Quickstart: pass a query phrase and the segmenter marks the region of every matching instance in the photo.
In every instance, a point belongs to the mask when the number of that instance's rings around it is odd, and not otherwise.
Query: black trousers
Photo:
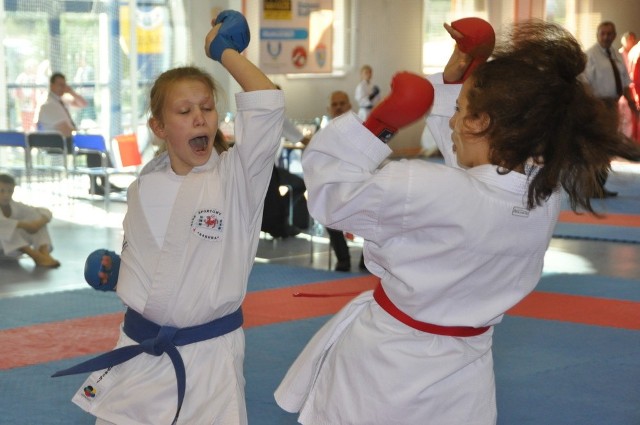
[[[337,258],[338,262],[350,262],[350,255],[349,250],[344,234],[341,230],[336,230],[327,228],[331,245]]]
[[[606,98],[600,99],[603,101],[610,113],[611,117],[615,122],[619,124],[618,101],[620,99]],[[603,189],[608,178],[609,171],[604,170],[598,177],[598,182]]]
[[[289,208],[290,199],[294,200],[293,201],[292,209],[293,213],[292,221],[294,226],[300,229],[307,229],[309,226],[309,215],[306,200],[304,196],[306,189],[303,179],[298,176],[291,173],[284,169],[274,166],[265,198],[261,230],[270,234],[274,237],[282,237],[287,235],[287,229],[289,225],[289,217],[290,213]],[[290,186],[292,193],[292,199],[289,194],[281,195],[278,188],[283,185]]]

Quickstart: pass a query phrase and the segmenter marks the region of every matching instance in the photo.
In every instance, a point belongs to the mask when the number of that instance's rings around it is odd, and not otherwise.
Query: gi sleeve
[[[378,167],[391,152],[390,148],[379,140],[364,126],[353,112],[349,112],[331,121],[326,127],[316,134],[304,152],[302,160],[304,178],[308,193],[308,205],[310,213],[314,218],[328,227],[343,230],[348,229],[370,240],[374,239],[380,211],[389,182],[385,177],[375,178],[379,172]]]
[[[246,193],[246,204],[244,210],[249,214],[247,218],[251,220],[255,219],[257,214],[261,214],[263,204],[274,163],[274,158],[279,145],[282,132],[284,117],[284,93],[280,90],[261,90],[236,94],[237,116],[235,122],[235,132],[236,144],[232,147],[237,158],[235,165],[237,193]]]
[[[456,101],[459,95],[462,85],[458,84],[444,84],[442,72],[428,77],[434,88],[434,102],[431,111],[426,120],[427,124],[425,132],[429,132],[445,160],[446,165],[459,168],[455,154],[452,149],[453,144],[451,138],[452,131],[449,127],[449,121],[455,111]]]

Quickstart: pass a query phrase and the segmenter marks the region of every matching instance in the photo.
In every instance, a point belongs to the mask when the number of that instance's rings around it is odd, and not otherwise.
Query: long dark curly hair
[[[561,185],[569,196],[571,207],[575,211],[580,207],[594,214],[590,199],[602,195],[602,187],[597,181],[610,167],[611,158],[619,157],[640,159],[640,147],[629,144],[619,132],[616,118],[601,100],[594,97],[590,88],[578,78],[586,66],[586,57],[576,39],[566,30],[558,25],[537,20],[532,20],[516,24],[497,45],[491,60],[476,69],[473,75],[468,96],[468,110],[473,117],[485,112],[490,118],[489,126],[480,133],[490,140],[490,160],[504,173],[519,169],[531,170],[528,197],[528,208],[533,208],[546,200]],[[540,167],[526,167],[530,162]]]

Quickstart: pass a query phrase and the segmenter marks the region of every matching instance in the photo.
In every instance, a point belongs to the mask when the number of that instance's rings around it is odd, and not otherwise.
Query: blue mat
[[[567,239],[577,239],[596,240],[606,242],[633,243],[640,243],[640,228],[636,227],[627,227],[603,225],[592,225],[558,222],[554,231],[553,237]]]
[[[552,292],[562,294],[587,296],[605,299],[625,300],[630,301],[640,302],[640,278],[636,280],[587,274],[574,274],[561,273],[557,274],[544,274],[536,288],[536,291]]]
[[[640,214],[640,174],[636,174],[624,172],[612,172],[607,182],[607,188],[620,193],[617,197],[602,199],[595,199],[591,202],[595,210],[601,214],[622,214],[635,215]],[[557,238],[593,240],[626,243],[640,243],[640,228],[603,225],[595,225],[568,223],[559,222],[554,230],[553,237]],[[568,203],[565,199],[563,210],[570,210]]]
[[[496,329],[494,339],[494,353],[498,406],[498,425],[605,425],[640,425],[640,405],[638,398],[640,387],[640,368],[637,363],[640,350],[640,336],[637,331],[597,327],[552,321],[536,320],[508,316]]]
[[[636,331],[545,320],[507,316],[495,330],[494,351],[499,417],[497,425],[576,425],[639,425],[640,421],[638,354],[640,350],[640,334]],[[322,317],[257,327],[246,330],[245,378],[249,423],[253,425],[295,425],[297,415],[284,412],[274,403],[273,392],[297,355],[312,336],[330,317]],[[54,379],[48,378],[53,372],[70,366],[88,357],[81,357],[0,372],[0,407],[1,423],[23,424],[63,424],[92,425],[96,420],[70,402],[73,391],[84,381],[84,375]],[[3,317],[0,326],[8,328],[6,321],[40,323],[68,318],[102,314],[120,310],[122,306],[115,294],[99,292],[89,289],[33,296],[0,301]],[[640,301],[640,280],[616,278],[593,275],[550,274],[543,277],[537,290],[624,300]],[[249,284],[253,290],[330,280],[346,275],[295,267],[256,264]]]
[[[506,317],[503,323],[497,326],[494,341],[494,353],[499,416],[498,425],[539,425],[543,424],[564,425],[636,425],[640,423],[640,404],[637,399],[640,370],[637,366],[637,354],[640,350],[638,332],[524,318]],[[273,392],[297,354],[328,317],[251,328],[246,331],[246,353],[245,368],[247,405],[250,425],[295,425],[297,415],[284,412],[274,403]],[[0,413],[4,419],[16,418],[11,423],[27,423],[92,425],[96,420],[70,402],[71,393],[83,382],[84,376],[72,376],[61,379],[48,378],[52,372],[72,365],[85,357],[0,372],[0,389],[4,397],[0,401]],[[15,406],[21,406],[21,410],[16,412]]]
[[[94,290],[87,285],[85,289],[38,295],[0,299],[0,310],[3,314],[3,318],[0,322],[0,330],[5,329],[103,314],[115,313],[120,311],[124,312],[125,307],[114,292],[103,292]],[[255,264],[250,275],[248,285],[248,292],[331,280],[364,275],[361,273],[351,273],[347,274],[338,272],[271,264]],[[46,314],[35,314],[38,312],[46,312]]]

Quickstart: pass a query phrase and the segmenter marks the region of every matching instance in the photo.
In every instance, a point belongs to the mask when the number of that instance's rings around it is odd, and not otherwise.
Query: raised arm
[[[87,100],[73,89],[73,88],[68,85],[66,85],[64,95],[62,96],[67,95],[71,99],[70,104],[75,107],[82,108],[86,107],[88,104]]]
[[[456,45],[448,63],[445,68],[443,77],[446,83],[460,83],[464,82],[477,66],[487,61],[491,54],[495,45],[495,34],[493,28],[488,22],[479,18],[472,17],[461,19],[453,22],[449,25],[445,23],[444,26],[447,31],[456,42]]]
[[[276,88],[263,72],[240,53],[248,46],[250,39],[250,32],[246,19],[241,13],[231,10],[227,10],[220,13],[212,22],[212,27],[205,39],[205,51],[207,56],[221,63],[241,86],[244,91],[267,90]]]

